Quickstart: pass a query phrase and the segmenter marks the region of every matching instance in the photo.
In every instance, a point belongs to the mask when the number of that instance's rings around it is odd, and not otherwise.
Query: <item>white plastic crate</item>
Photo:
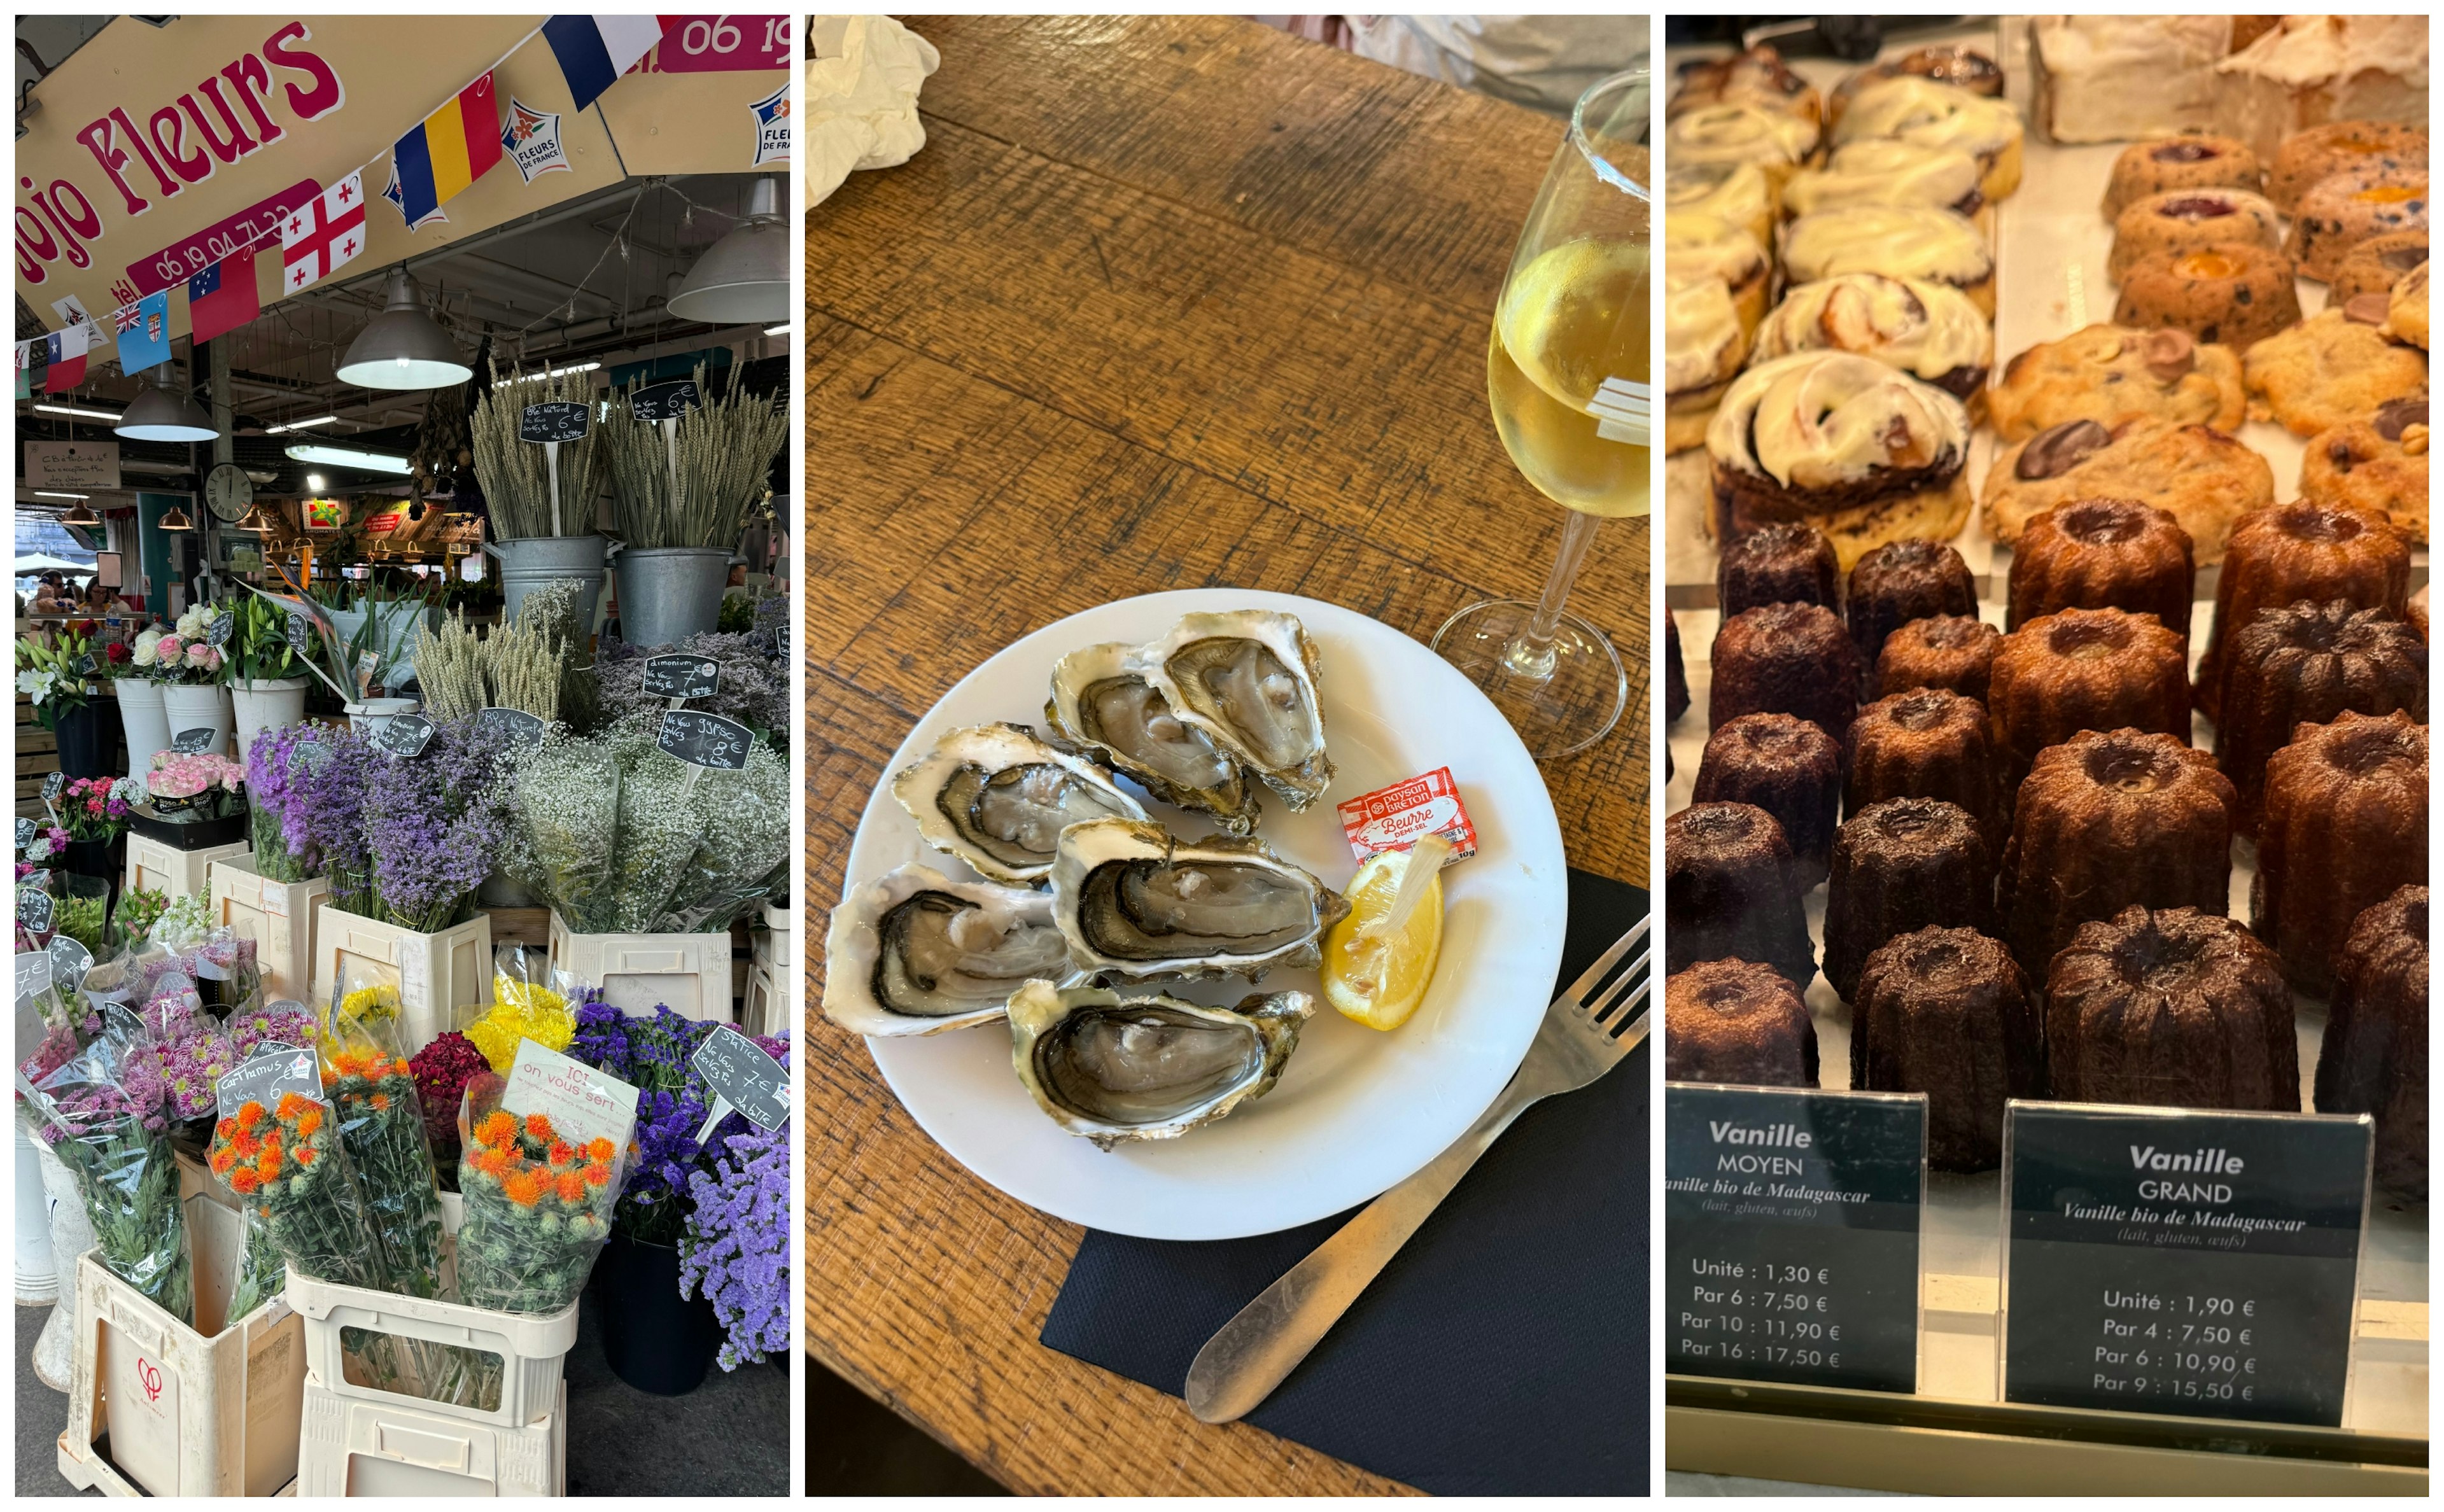
[[[124,885],[127,889],[145,888],[159,890],[171,898],[190,894],[204,895],[208,890],[210,863],[246,856],[250,850],[244,841],[187,852],[131,830],[127,836]]]
[[[731,932],[626,934],[581,934],[570,931],[555,913],[550,919],[547,954],[551,966],[602,987],[606,1002],[626,1013],[649,1015],[657,1005],[665,1005],[685,1018],[730,1023],[732,1017]]]
[[[437,933],[426,934],[341,910],[326,902],[317,905],[314,928],[314,1004],[327,1003],[343,966],[370,963],[398,968],[402,1011],[399,1018],[400,1052],[412,1055],[454,1026],[458,1007],[491,1004],[491,945],[490,918],[479,911],[472,919]]]
[[[184,1325],[110,1272],[90,1250],[77,1265],[77,1339],[66,1427],[58,1439],[58,1469],[73,1485],[112,1495],[261,1496],[279,1494],[296,1478],[306,1373],[304,1321],[278,1297],[233,1323],[224,1318],[236,1283],[243,1223],[235,1210],[197,1196],[186,1200],[197,1326]]]
[[[317,913],[330,887],[326,877],[288,884],[261,876],[250,853],[214,860],[209,868],[209,903],[211,919],[257,943],[257,960],[264,975],[266,998],[312,1002],[315,956],[313,948]]]
[[[742,1001],[740,1026],[750,1035],[771,1035],[790,1030],[790,988],[794,981],[796,916],[791,911],[766,907],[752,936],[750,964]]]

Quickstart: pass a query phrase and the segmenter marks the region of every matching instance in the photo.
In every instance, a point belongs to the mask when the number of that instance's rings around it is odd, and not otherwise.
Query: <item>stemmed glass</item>
[[[1495,312],[1488,358],[1490,403],[1505,449],[1529,484],[1569,511],[1558,555],[1538,602],[1492,599],[1460,610],[1438,630],[1432,645],[1490,697],[1539,759],[1583,750],[1612,729],[1627,703],[1623,662],[1600,629],[1562,608],[1602,516],[1642,517],[1649,513],[1651,197],[1648,186],[1649,72],[1641,66],[1603,79],[1582,95],[1518,240]]]

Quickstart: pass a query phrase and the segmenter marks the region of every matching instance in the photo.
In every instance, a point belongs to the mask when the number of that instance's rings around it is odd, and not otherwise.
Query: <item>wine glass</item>
[[[1562,608],[1602,516],[1646,516],[1650,507],[1650,250],[1652,208],[1648,185],[1649,71],[1642,65],[1598,82],[1580,98],[1521,233],[1495,310],[1488,359],[1490,401],[1497,430],[1513,463],[1536,489],[1569,510],[1559,552],[1538,602],[1494,599],[1463,608],[1441,627],[1431,644],[1491,698],[1538,758],[1561,757],[1583,749],[1613,729],[1626,704],[1628,680],[1621,659],[1600,629]]]

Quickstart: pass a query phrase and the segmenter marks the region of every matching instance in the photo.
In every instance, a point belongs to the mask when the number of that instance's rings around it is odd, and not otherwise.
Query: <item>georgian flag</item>
[[[361,172],[352,174],[324,191],[314,201],[292,212],[282,224],[283,293],[293,294],[305,289],[361,254],[367,239]]]

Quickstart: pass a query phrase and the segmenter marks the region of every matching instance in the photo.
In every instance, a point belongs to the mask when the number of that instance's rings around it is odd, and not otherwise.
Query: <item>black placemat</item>
[[[1247,1420],[1263,1429],[1435,1494],[1646,1494],[1648,1487],[1649,1069],[1652,1041],[1593,1086],[1531,1107],[1493,1147],[1304,1363]],[[1040,1337],[1046,1346],[1178,1396],[1194,1354],[1222,1324],[1346,1221],[1347,1213],[1291,1230],[1237,1241],[1175,1244],[1088,1231]],[[1574,869],[1561,985],[1567,985],[1648,909],[1646,893]]]

